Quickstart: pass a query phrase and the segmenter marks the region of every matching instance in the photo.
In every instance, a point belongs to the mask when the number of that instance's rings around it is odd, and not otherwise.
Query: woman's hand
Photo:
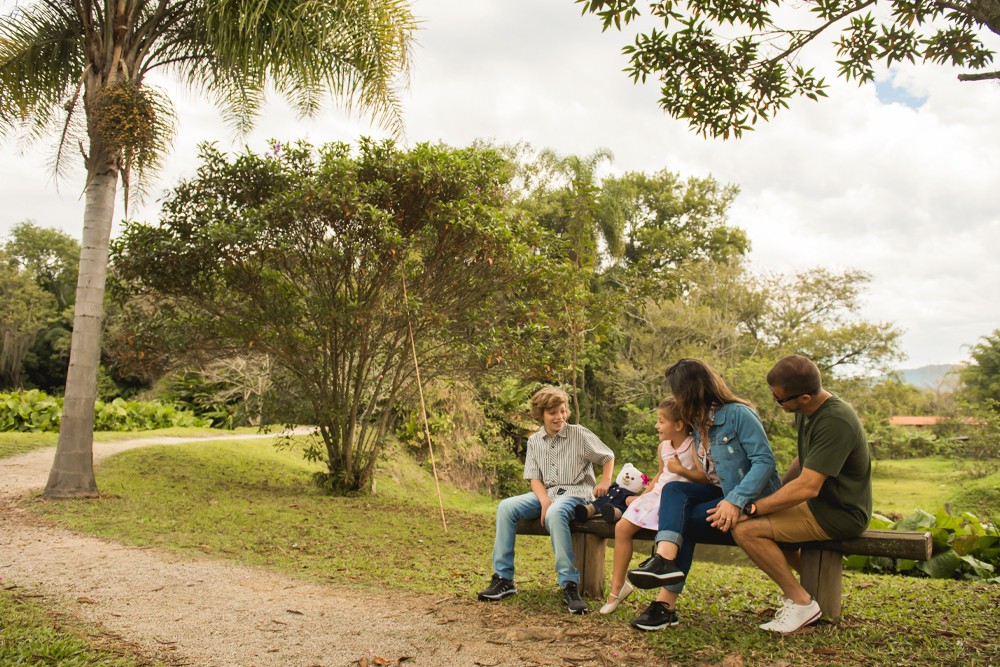
[[[740,508],[726,500],[722,500],[717,506],[709,510],[707,520],[713,527],[724,533],[728,532],[738,521],[741,513]]]

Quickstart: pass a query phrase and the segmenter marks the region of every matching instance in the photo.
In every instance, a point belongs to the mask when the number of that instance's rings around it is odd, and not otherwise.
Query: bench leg
[[[801,584],[814,598],[820,606],[824,614],[833,621],[840,618],[842,611],[842,556],[839,552],[817,549],[803,549],[801,553],[800,567]]]
[[[607,539],[599,536],[587,533],[572,533],[572,540],[575,558],[574,562],[580,574],[580,590],[582,595],[599,599],[603,598],[603,588],[605,568],[605,557],[607,546]]]

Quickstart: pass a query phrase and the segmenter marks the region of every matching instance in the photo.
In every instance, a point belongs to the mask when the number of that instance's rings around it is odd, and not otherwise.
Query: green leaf
[[[921,570],[933,578],[951,578],[955,573],[958,568],[960,561],[959,555],[953,550],[949,550],[939,554],[924,562],[917,565],[917,569]]]
[[[941,551],[949,548],[954,534],[950,531],[942,528],[934,527],[930,530],[935,551]]]
[[[940,511],[935,514],[936,524],[938,527],[950,530],[958,530],[962,524],[962,519],[959,517],[954,517],[943,510]]]
[[[960,560],[970,567],[971,567],[977,578],[986,578],[992,576],[995,570],[994,566],[988,563],[979,560],[970,555],[960,556]]]
[[[896,530],[911,530],[913,531],[929,529],[935,525],[935,517],[924,510],[917,510],[915,513],[899,521],[894,528]]]
[[[856,570],[863,570],[867,563],[869,557],[858,555],[852,555],[844,557],[844,567]]]

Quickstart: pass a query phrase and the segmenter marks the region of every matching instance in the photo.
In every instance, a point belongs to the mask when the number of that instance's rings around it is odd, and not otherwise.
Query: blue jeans
[[[498,506],[496,517],[496,530],[493,557],[494,572],[502,578],[514,580],[514,559],[516,528],[518,521],[522,519],[538,519],[541,515],[541,504],[536,495],[532,492],[504,499]],[[575,496],[564,496],[556,499],[549,507],[546,514],[545,526],[550,534],[559,586],[563,588],[568,582],[579,583],[579,573],[574,564],[574,554],[569,526],[569,522],[574,518],[574,512],[577,505],[589,503],[588,499]]]
[[[664,486],[661,492],[658,531],[656,535],[656,542],[667,541],[678,545],[678,554],[675,559],[677,566],[686,576],[692,564],[695,545],[699,543],[735,545],[731,535],[718,530],[707,521],[708,511],[716,507],[723,498],[722,490],[717,486],[685,482],[671,482]],[[683,591],[684,581],[664,587],[676,593]]]

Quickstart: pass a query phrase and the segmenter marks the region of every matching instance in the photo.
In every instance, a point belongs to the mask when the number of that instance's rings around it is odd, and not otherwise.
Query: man
[[[867,438],[855,411],[850,405],[822,387],[820,370],[812,361],[798,354],[782,358],[766,376],[774,400],[786,411],[795,414],[798,454],[782,480],[782,487],[774,493],[746,505],[733,531],[733,537],[749,556],[782,589],[784,601],[773,620],[760,626],[764,630],[788,634],[818,620],[822,613],[819,606],[802,586],[789,567],[798,565],[798,552],[783,552],[778,543],[794,543],[856,536],[868,527],[872,512],[871,465]]]
[[[490,585],[478,594],[479,601],[496,601],[518,593],[513,580],[516,526],[520,519],[540,519],[550,534],[559,586],[563,589],[563,600],[571,614],[587,613],[588,606],[579,593],[579,572],[575,565],[569,522],[574,519],[576,508],[606,494],[612,482],[615,455],[597,436],[583,426],[569,424],[569,399],[566,393],[554,387],[545,387],[531,398],[531,415],[540,425],[539,431],[529,437],[523,477],[530,481],[531,492],[501,500],[497,509],[493,564],[494,572]],[[593,464],[602,465],[601,481],[595,479]]]

